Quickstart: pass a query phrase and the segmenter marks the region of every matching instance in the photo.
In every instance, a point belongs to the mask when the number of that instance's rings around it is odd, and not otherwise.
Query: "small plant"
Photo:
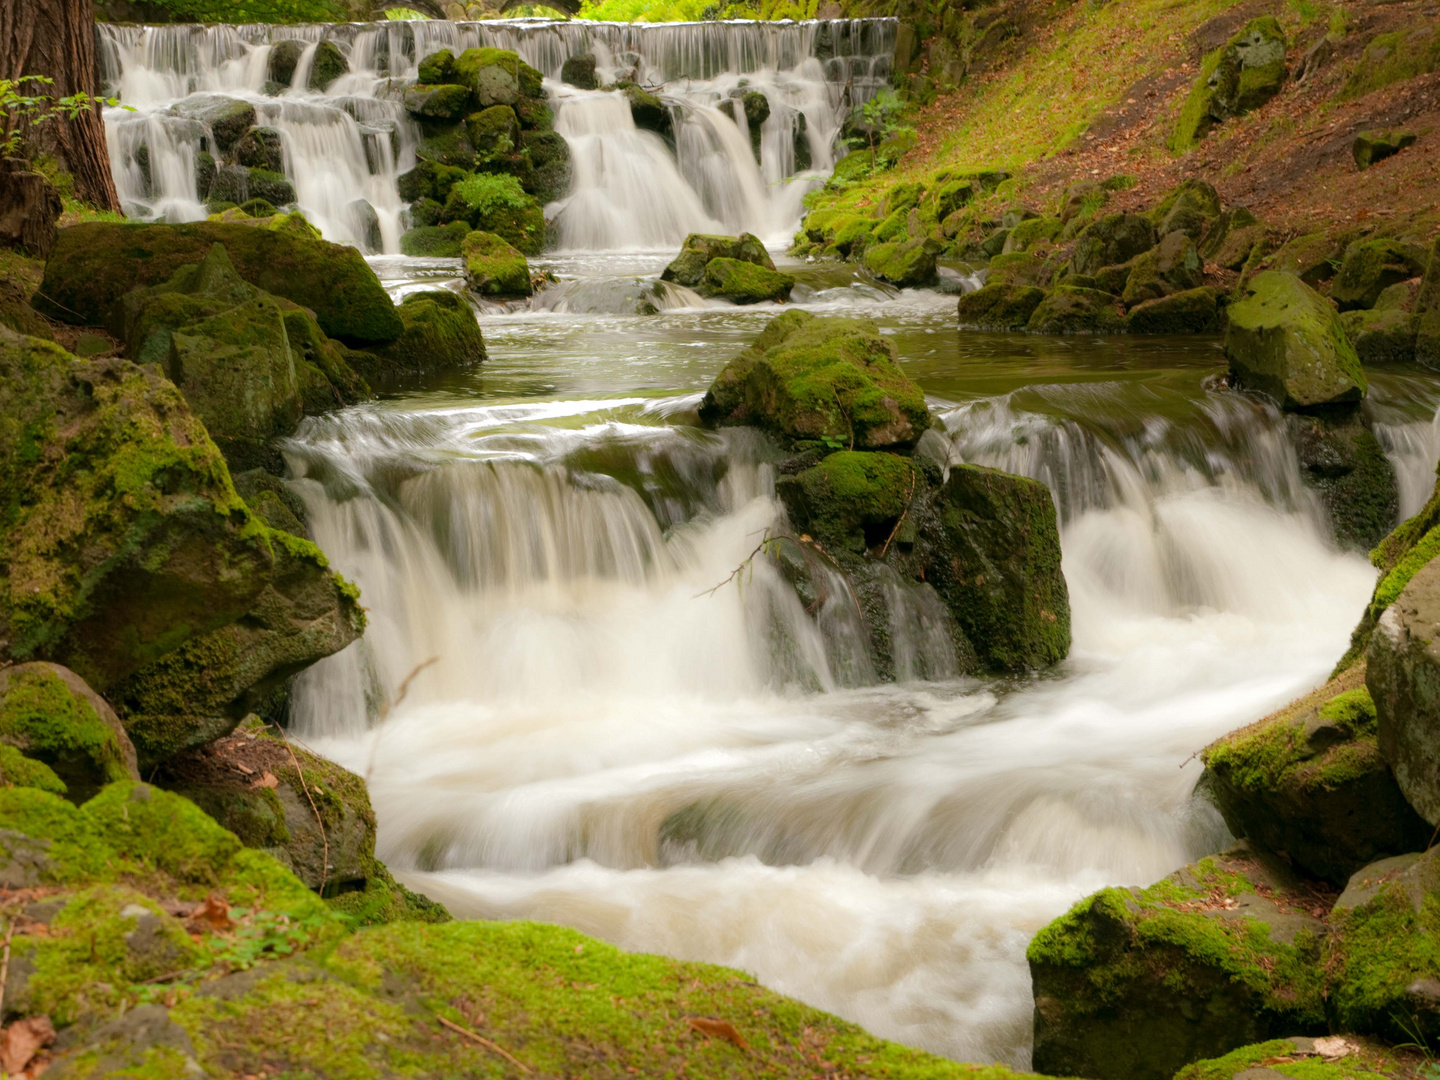
[[[59,120],[73,121],[81,114],[102,105],[117,106],[119,101],[113,98],[98,98],[84,92],[58,98],[39,91],[53,84],[53,80],[44,76],[23,76],[17,80],[0,80],[0,106],[4,109],[7,120],[3,139],[0,143],[0,158],[11,160],[25,157],[29,136],[37,129],[48,123]],[[33,88],[30,93],[22,92],[22,87]]]
[[[531,202],[516,178],[507,174],[477,174],[455,184],[452,190],[476,216],[483,217],[499,209],[523,209]]]
[[[1289,0],[1289,6],[1297,15],[1302,26],[1308,25],[1320,15],[1320,7],[1312,0]]]
[[[873,151],[878,143],[903,134],[915,134],[914,129],[901,124],[901,120],[907,105],[894,90],[887,87],[855,110],[856,125],[862,129],[869,143],[869,148]]]

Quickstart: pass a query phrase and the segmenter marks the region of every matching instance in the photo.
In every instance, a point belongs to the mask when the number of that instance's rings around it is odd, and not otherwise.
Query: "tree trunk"
[[[45,177],[37,173],[16,169],[0,161],[0,245],[16,248],[29,255],[40,258],[48,257],[55,237],[57,220],[62,210],[61,200],[54,188]]]
[[[0,0],[0,77],[17,81],[26,76],[44,75],[54,81],[44,92],[58,98],[80,93],[99,94],[93,0]],[[75,194],[100,209],[119,212],[121,207],[110,169],[103,121],[98,109],[81,112],[73,121],[62,118],[47,123],[38,134],[43,147],[57,156],[74,177]],[[33,83],[21,91],[34,92]]]

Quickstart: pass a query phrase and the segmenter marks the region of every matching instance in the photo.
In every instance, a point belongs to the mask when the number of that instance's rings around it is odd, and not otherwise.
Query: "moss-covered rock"
[[[1380,617],[1365,653],[1368,665],[1366,681],[1377,707],[1379,746],[1408,802],[1433,826],[1440,826],[1440,682],[1440,648],[1435,641],[1434,627],[1440,620],[1440,563],[1430,560],[1417,570]],[[1418,547],[1406,559],[1417,557]]]
[[[547,235],[547,226],[540,203],[531,197],[508,204],[495,205],[469,215],[467,219],[472,229],[496,235],[526,255],[538,255],[544,248]],[[454,199],[456,189],[452,189],[451,199]]]
[[[1203,280],[1203,263],[1193,242],[1185,231],[1176,230],[1167,233],[1157,246],[1132,259],[1121,297],[1124,304],[1132,306],[1178,292],[1188,291],[1201,287]]]
[[[746,424],[761,427],[787,440],[816,440],[861,449],[880,449],[912,445],[930,423],[923,393],[898,367],[893,347],[869,321],[814,316],[796,310],[773,319],[753,344],[725,367],[710,388],[700,406],[701,419],[711,425]]]
[[[1364,682],[1364,664],[1351,668],[1322,687],[1252,725],[1225,736],[1201,753],[1207,769],[1200,788],[1216,803],[1232,832],[1266,850],[1285,851],[1299,872],[1343,886],[1356,871],[1379,858],[1425,847],[1432,829],[1407,803],[1378,747],[1376,709]]]
[[[1022,285],[1045,288],[1051,284],[1061,266],[1056,258],[1044,251],[1003,253],[995,256],[989,262],[986,284],[999,284]]]
[[[958,302],[958,318],[961,326],[990,331],[1014,331],[1024,329],[1033,313],[1045,297],[1044,290],[1035,287],[997,282],[987,284],[978,290],[962,295]]]
[[[543,205],[559,200],[569,193],[572,168],[569,146],[564,137],[553,131],[526,131],[521,134],[520,143],[522,151],[529,156],[532,166],[526,189]]]
[[[284,173],[284,154],[280,134],[277,130],[267,127],[258,127],[250,130],[239,140],[234,149],[235,157],[239,165],[268,170],[273,173]]]
[[[415,84],[405,89],[402,101],[407,112],[420,119],[450,121],[459,120],[471,110],[472,94],[468,87],[451,84]]]
[[[864,257],[866,268],[878,278],[903,288],[932,284],[936,279],[936,260],[941,248],[939,243],[927,237],[918,237],[893,243],[880,243],[867,246]]]
[[[1035,994],[1035,1066],[1051,1075],[1077,1075],[1109,1080],[1168,1080],[1184,1065],[1286,1034],[1324,1034],[1326,1026],[1320,958],[1325,925],[1309,913],[1318,903],[1279,860],[1260,854],[1241,842],[1229,851],[1189,866],[1145,890],[1107,888],[1087,898],[1036,934],[1027,952]]]
[[[286,229],[274,230],[204,222],[181,225],[87,223],[59,230],[45,273],[39,310],[57,320],[97,324],[107,322],[120,296],[138,286],[148,286],[169,280],[181,266],[199,263],[216,243],[223,244],[239,276],[259,289],[311,309],[325,334],[351,344],[382,343],[395,339],[404,327],[374,273],[356,249],[327,242]]]
[[[584,52],[568,56],[562,65],[560,79],[566,84],[585,90],[595,90],[599,88],[596,72],[596,58],[593,52]]]
[[[1077,237],[1073,246],[1072,267],[1076,274],[1092,275],[1103,267],[1125,263],[1155,245],[1157,238],[1154,226],[1147,217],[1137,214],[1112,214],[1099,219],[1086,226]]]
[[[1097,289],[1062,285],[1050,291],[1033,312],[1026,328],[1029,332],[1051,334],[1094,333],[1119,332],[1125,329],[1124,320],[1116,305],[1115,297]]]
[[[8,743],[0,742],[0,787],[28,787],[59,795],[67,794],[67,786],[50,767],[35,759],[27,756]]]
[[[771,271],[775,270],[774,263],[762,242],[754,234],[745,233],[738,237],[703,234],[688,234],[678,256],[662,272],[661,279],[694,288],[703,281],[706,267],[713,259],[722,258],[751,264]]]
[[[794,523],[821,541],[828,549],[862,552],[882,545],[909,504],[920,478],[910,459],[895,454],[854,451],[841,451],[827,455],[820,463],[793,476],[782,477],[776,487]]]
[[[1202,257],[1227,269],[1239,271],[1243,267],[1257,245],[1267,241],[1267,228],[1247,208],[1235,207],[1223,212],[1210,222],[1199,242],[1199,250]]]
[[[652,132],[671,142],[674,136],[674,121],[669,107],[661,98],[632,82],[627,81],[617,84],[629,104],[633,122],[638,129]]]
[[[1019,223],[1010,229],[1001,254],[1027,251],[1038,244],[1054,240],[1059,236],[1064,224],[1059,218],[1037,216]]]
[[[1171,140],[1172,149],[1181,152],[1191,149],[1217,124],[1261,106],[1280,92],[1288,75],[1286,60],[1287,40],[1276,18],[1267,15],[1252,19],[1224,46],[1206,57],[1195,85],[1185,102]]]
[[[455,57],[450,49],[446,48],[431,52],[422,57],[417,66],[418,82],[425,84],[442,84],[451,82],[455,75]]]
[[[278,41],[273,44],[267,63],[267,71],[268,81],[284,88],[291,86],[298,62],[306,47],[306,42],[291,38]]]
[[[398,309],[406,328],[397,340],[377,351],[378,355],[392,362],[394,369],[412,373],[467,368],[483,362],[487,358],[483,337],[474,312],[464,298],[452,291],[432,290],[407,295]]]
[[[401,238],[402,253],[410,256],[425,257],[457,257],[461,255],[464,239],[472,231],[467,221],[453,221],[444,225],[410,228]]]
[[[1217,331],[1219,324],[1218,297],[1214,289],[1208,285],[1141,302],[1130,309],[1125,316],[1125,328],[1133,333],[1152,334],[1207,333]]]
[[[1356,872],[1336,903],[1329,920],[1334,935],[1327,951],[1327,969],[1330,974],[1329,1004],[1334,1025],[1340,1030],[1378,1035],[1396,1042],[1429,1044],[1440,1035],[1440,855],[1440,847],[1421,854],[1409,854],[1381,860]]]
[[[1386,287],[1424,275],[1428,261],[1428,253],[1417,246],[1393,240],[1378,239],[1353,243],[1347,248],[1343,261],[1331,287],[1331,297],[1342,311],[1372,308]]]
[[[703,296],[723,298],[737,304],[750,304],[767,301],[782,302],[788,300],[796,280],[792,276],[746,261],[727,258],[714,258],[706,264],[704,277],[697,287],[697,291]]]
[[[1369,130],[1358,132],[1352,144],[1352,155],[1359,170],[1363,171],[1376,162],[1393,156],[1416,142],[1417,134],[1411,131],[1398,129],[1382,131]]]
[[[1295,1080],[1381,1080],[1394,1068],[1394,1055],[1390,1048],[1353,1039],[1345,1040],[1350,1052],[1341,1057],[1322,1055],[1315,1039],[1297,1035],[1243,1047],[1221,1057],[1197,1062],[1186,1067],[1176,1074],[1175,1080],[1238,1080],[1243,1074],[1254,1080],[1277,1080],[1281,1076]]]
[[[350,69],[348,61],[344,54],[334,42],[323,39],[317,46],[312,62],[308,83],[309,89],[322,92],[327,91],[339,77],[348,73]]]
[[[1392,31],[1377,34],[1367,43],[1353,67],[1341,94],[1342,98],[1357,97],[1396,82],[1440,69],[1440,31],[1431,23],[1422,20]]]
[[[1288,411],[1360,402],[1367,390],[1366,377],[1336,313],[1325,300],[1292,274],[1267,270],[1250,279],[1244,299],[1230,306],[1224,347],[1232,375],[1244,387],[1267,395]]]
[[[1287,418],[1287,432],[1298,456],[1302,480],[1319,495],[1328,516],[1333,536],[1340,547],[1363,552],[1371,550],[1394,527],[1398,513],[1398,484],[1394,469],[1376,438],[1351,409],[1326,415],[1292,415]]]
[[[416,163],[415,168],[401,175],[398,180],[398,189],[402,198],[412,202],[428,199],[444,204],[453,185],[467,177],[465,170],[431,161],[422,160]]]
[[[139,779],[135,751],[117,715],[77,674],[62,666],[39,662],[0,667],[0,742],[36,763],[59,782],[58,791],[78,803],[88,799],[113,780]],[[12,758],[6,772],[8,783],[54,788],[38,781],[46,774],[22,766]]]
[[[1404,363],[1416,360],[1419,318],[1407,311],[1396,308],[1379,310],[1357,310],[1346,312],[1341,316],[1341,323],[1362,364]]]
[[[468,232],[462,242],[461,254],[464,262],[467,285],[478,294],[490,296],[531,296],[533,287],[527,261],[522,253],[501,237],[482,231]]]
[[[1332,279],[1340,266],[1346,246],[1342,238],[1325,232],[1317,232],[1296,237],[1284,244],[1269,257],[1266,264],[1268,269],[1292,274],[1312,288]]]
[[[200,122],[208,126],[220,153],[229,152],[247,131],[255,125],[257,117],[254,106],[248,102],[218,94],[192,94],[173,106],[170,111],[173,115]]]
[[[496,48],[473,48],[466,50],[454,59],[454,81],[470,90],[478,107],[483,109],[496,105],[514,106],[523,97],[537,97],[542,95],[542,75],[522,60],[515,52]]]
[[[273,206],[289,205],[295,202],[296,196],[293,184],[284,174],[263,168],[223,165],[218,167],[209,190],[210,202],[230,202],[239,205],[261,198]]]

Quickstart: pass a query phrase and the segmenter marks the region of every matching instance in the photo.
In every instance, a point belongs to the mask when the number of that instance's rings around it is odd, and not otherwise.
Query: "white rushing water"
[[[490,46],[513,49],[544,74],[558,130],[571,148],[573,180],[569,194],[546,209],[562,249],[675,249],[689,231],[754,232],[771,243],[787,242],[801,214],[801,198],[833,168],[836,134],[849,108],[868,99],[888,78],[894,31],[893,20],[631,25],[525,19],[472,23],[433,21],[301,26],[98,26],[103,83],[124,105],[106,111],[107,136],[116,183],[128,216],[143,220],[191,221],[207,215],[196,173],[203,153],[221,159],[212,129],[192,115],[216,94],[254,106],[257,125],[277,131],[296,204],[327,238],[373,253],[396,253],[409,216],[396,179],[415,165],[421,130],[402,107],[403,88],[416,82],[418,61],[436,49]],[[672,114],[674,143],[636,127],[625,98],[617,92],[577,90],[558,81],[564,60],[584,51],[595,54],[602,84],[626,77],[655,92]],[[332,42],[346,58],[350,71],[322,91],[307,89],[317,42]],[[268,83],[271,50],[285,39],[306,43],[289,86]],[[771,109],[758,134],[758,159],[743,109],[730,101],[753,90],[764,94]]]
[[[1364,559],[1333,550],[1276,412],[1235,394],[1202,392],[1188,421],[1086,422],[1114,411],[1119,383],[1039,387],[1056,408],[1027,411],[1006,395],[943,408],[955,459],[990,464],[1045,480],[1057,495],[1076,639],[1070,660],[1046,678],[868,684],[844,619],[812,618],[766,559],[718,590],[781,515],[759,441],[744,432],[702,433],[683,422],[696,396],[389,403],[310,421],[288,450],[320,544],[361,587],[371,619],[365,640],[305,674],[292,704],[300,737],[368,777],[381,825],[381,856],[408,881],[465,916],[559,921],[633,949],[729,964],[883,1035],[966,1060],[1028,1063],[1032,1008],[1023,951],[1032,933],[1082,895],[1105,883],[1146,884],[1227,842],[1217,814],[1190,794],[1200,771],[1194,751],[1321,681],[1343,648],[1374,579]],[[513,340],[491,327],[492,365],[508,339],[527,349],[557,314],[523,315]],[[925,642],[923,604],[896,604],[894,626]],[[1416,453],[1395,457],[1412,487],[1434,470]],[[1392,442],[1417,441],[1430,424],[1395,422]],[[409,677],[403,702],[379,718]]]

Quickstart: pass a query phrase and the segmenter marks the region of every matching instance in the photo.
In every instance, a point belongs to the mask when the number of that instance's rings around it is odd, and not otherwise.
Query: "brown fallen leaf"
[[[253,782],[250,786],[252,790],[264,788],[273,789],[278,786],[278,780],[271,771],[265,770],[262,775],[261,778]]]
[[[694,1029],[710,1037],[715,1038],[725,1039],[744,1051],[750,1051],[750,1047],[731,1022],[719,1019],[700,1017],[687,1018],[687,1024]]]
[[[0,1073],[16,1074],[24,1071],[40,1050],[50,1045],[56,1039],[56,1033],[50,1018],[44,1015],[28,1017],[14,1022],[0,1033]]]
[[[1317,1053],[1325,1060],[1337,1060],[1357,1052],[1359,1048],[1355,1043],[1341,1036],[1327,1036],[1314,1039],[1314,1047]]]
[[[234,924],[229,917],[229,905],[225,898],[217,893],[212,893],[190,913],[189,922],[213,931],[227,930],[233,928]]]

